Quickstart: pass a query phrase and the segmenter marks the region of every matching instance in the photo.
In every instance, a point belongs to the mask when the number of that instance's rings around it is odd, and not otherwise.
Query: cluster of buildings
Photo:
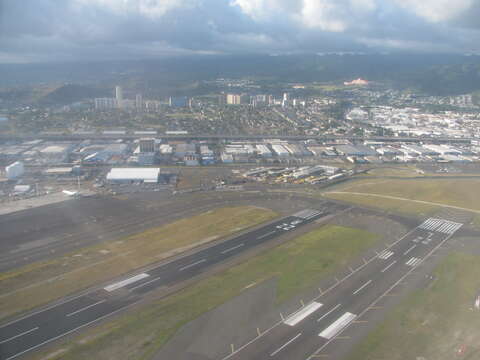
[[[378,106],[365,108],[358,107],[351,110],[347,115],[347,120],[358,123],[362,123],[368,126],[380,127],[385,129],[395,136],[428,137],[449,137],[453,138],[474,137],[480,135],[480,129],[478,129],[478,120],[476,114],[447,111],[436,113],[426,113],[417,108],[408,107],[400,108],[396,108],[388,106]]]
[[[263,94],[251,95],[244,93],[228,93],[219,95],[219,105],[249,105],[254,107],[259,106],[276,106],[278,105],[284,107],[292,106],[294,107],[301,106],[305,107],[307,103],[303,100],[294,98],[292,99],[289,93],[283,93],[283,96],[280,98],[276,98],[272,95]]]
[[[301,184],[316,184],[328,181],[337,181],[348,175],[348,172],[332,166],[320,165],[309,166],[280,168],[268,168],[262,167],[250,170],[242,174],[242,176],[250,180],[274,184],[282,183]]]
[[[94,98],[95,105],[95,109],[100,111],[104,110],[123,109],[143,109],[144,105],[143,99],[141,94],[137,94],[134,100],[130,99],[125,99],[123,95],[123,90],[121,86],[116,86],[115,91],[115,98]]]
[[[423,143],[396,142],[390,143],[375,141],[353,142],[346,140],[341,140],[329,142],[319,142],[312,140],[293,143],[279,140],[271,140],[259,143],[251,142],[239,142],[225,145],[220,154],[220,160],[224,163],[253,163],[257,162],[274,163],[296,161],[307,163],[323,160],[357,163],[401,163],[436,162],[445,163],[449,162],[458,163],[466,163],[480,160],[480,147],[478,143],[455,145]]]
[[[123,89],[121,86],[115,86],[115,97],[109,98],[94,98],[95,108],[98,111],[106,111],[118,109],[133,110],[141,111],[144,110],[157,111],[161,110],[163,103],[155,100],[144,100],[142,94],[136,94],[135,99],[128,99],[124,98]],[[173,108],[192,107],[192,99],[184,96],[178,97],[169,97],[167,105]]]
[[[475,141],[452,144],[441,144],[434,142],[391,142],[367,140],[363,141],[336,140],[328,141],[315,140],[293,141],[274,139],[234,141],[210,141],[160,139],[152,136],[129,140],[120,138],[116,140],[51,141],[40,140],[0,144],[0,164],[9,165],[19,161],[28,166],[47,167],[69,167],[77,165],[120,165],[151,166],[157,164],[197,166],[202,165],[242,163],[262,163],[269,164],[297,162],[304,163],[313,163],[319,160],[344,161],[355,163],[406,162],[474,162],[479,160],[480,152],[480,142]]]

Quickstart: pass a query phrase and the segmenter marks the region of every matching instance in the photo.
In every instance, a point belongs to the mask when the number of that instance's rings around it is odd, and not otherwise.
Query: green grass
[[[204,313],[224,303],[239,294],[248,286],[274,277],[278,277],[277,302],[283,302],[299,292],[315,285],[322,278],[330,274],[338,267],[346,265],[352,257],[372,246],[378,238],[377,235],[358,229],[329,225],[313,231],[298,238],[202,281],[171,296],[156,302],[138,311],[124,315],[118,319],[89,331],[76,338],[72,343],[59,345],[65,352],[52,359],[73,360],[92,358],[97,360],[118,359],[148,359],[178,331],[180,327]],[[42,353],[33,358],[42,359],[46,354]]]
[[[184,219],[162,226],[153,228],[131,236],[85,248],[74,253],[68,254],[52,260],[36,263],[8,272],[0,274],[0,287],[2,291],[0,298],[0,318],[4,318],[49,302],[58,298],[68,295],[168,257],[193,247],[228,235],[275,218],[277,214],[270,210],[253,207],[243,206],[235,207],[221,208]]]
[[[382,177],[380,176],[391,177],[418,177],[423,175],[422,173],[417,171],[415,167],[411,166],[392,166],[390,167],[382,167],[376,168],[369,170],[365,176],[375,176]]]
[[[386,180],[382,179],[357,181],[348,183],[343,186],[336,189],[338,191],[346,191],[368,193],[381,194],[400,197],[417,200],[427,201],[467,208],[475,210],[480,210],[480,191],[478,191],[480,184],[480,180],[472,179],[404,179]]]
[[[480,180],[472,179],[372,179],[365,178],[360,180],[348,182],[334,187],[323,193],[326,197],[389,211],[410,215],[425,216],[434,214],[445,207],[441,205],[455,206],[462,208],[466,211],[471,211],[473,215],[472,225],[480,229],[480,190]],[[384,198],[367,194],[374,194],[398,197],[406,200]],[[408,200],[425,201],[437,204],[425,204]],[[335,193],[336,191],[345,193]]]
[[[347,360],[384,360],[417,359],[422,358],[440,360],[450,360],[455,358],[472,359],[480,359],[480,311],[472,309],[475,298],[480,292],[480,257],[469,254],[459,253],[454,253],[438,266],[434,274],[436,279],[428,288],[416,291],[410,296],[386,318],[384,322],[368,335],[366,339],[353,349]],[[464,356],[457,356],[456,351],[464,345],[466,350]]]
[[[402,214],[409,215],[424,216],[431,215],[438,211],[441,207],[407,201],[391,199],[386,199],[377,197],[373,197],[365,195],[349,194],[339,194],[334,193],[325,195],[330,198],[373,208],[378,208],[389,211]]]

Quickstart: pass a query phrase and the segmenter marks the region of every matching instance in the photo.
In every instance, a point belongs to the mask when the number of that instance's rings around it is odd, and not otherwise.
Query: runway
[[[235,349],[222,360],[263,360],[268,359],[277,360],[312,360],[322,357],[336,358],[332,352],[327,351],[332,341],[341,337],[342,333],[352,324],[361,322],[364,314],[375,309],[376,304],[387,295],[424,261],[443,245],[455,232],[461,228],[462,224],[447,220],[430,218],[374,256],[368,259],[364,259],[364,263],[355,269],[351,269],[346,276],[327,289],[319,289],[319,295],[305,304],[292,314],[279,314],[279,321],[268,329],[259,329],[257,336],[249,342]]]
[[[144,272],[139,272],[111,282],[100,289],[59,302],[6,324],[0,325],[0,359],[5,360],[14,359],[67,335],[123,310],[139,301],[146,292],[162,287],[171,286],[205,272],[213,266],[228,260],[241,253],[318,219],[329,215],[334,211],[342,209],[340,204],[332,207],[319,209],[307,209],[226,241],[201,250],[195,253],[158,266]]]
[[[0,216],[0,272],[8,271],[31,263],[57,257],[84,247],[127,236],[152,228],[223,206],[233,206],[252,205],[278,210],[285,215],[309,206],[316,206],[320,201],[297,197],[289,197],[289,203],[285,204],[286,195],[282,194],[224,193],[211,193],[200,195],[187,194],[174,196],[161,192],[131,194],[127,201],[109,197],[103,198],[84,198],[48,205]],[[329,202],[332,207],[336,203]]]

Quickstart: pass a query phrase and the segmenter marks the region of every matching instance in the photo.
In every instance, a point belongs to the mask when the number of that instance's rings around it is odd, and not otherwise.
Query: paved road
[[[212,246],[189,255],[159,266],[143,273],[136,274],[112,283],[101,289],[68,300],[62,303],[58,303],[14,321],[0,326],[0,359],[5,360],[13,359],[115,313],[139,301],[144,293],[163,286],[170,286],[191,278],[205,271],[214,265],[227,260],[249,249],[259,245],[303,225],[330,214],[334,211],[343,209],[342,205],[333,205],[329,204],[327,208],[317,210],[309,209],[302,211],[226,241]]]
[[[288,316],[283,315],[284,321],[280,321],[270,329],[265,331],[253,341],[240,347],[222,360],[261,360],[269,359],[276,360],[312,360],[326,355],[325,351],[333,340],[337,337],[352,323],[361,321],[363,315],[374,307],[376,303],[392,290],[412,271],[443,244],[460,228],[462,224],[439,219],[428,219],[372,258],[364,260],[364,264],[350,272],[347,276],[307,304],[297,312]],[[335,358],[334,354],[330,351],[329,358]]]

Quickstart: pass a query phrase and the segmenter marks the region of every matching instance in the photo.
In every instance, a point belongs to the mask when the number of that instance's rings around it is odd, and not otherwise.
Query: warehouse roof
[[[158,181],[158,179],[160,172],[160,168],[112,168],[110,172],[107,175],[107,180],[116,180],[137,181],[154,182]]]

